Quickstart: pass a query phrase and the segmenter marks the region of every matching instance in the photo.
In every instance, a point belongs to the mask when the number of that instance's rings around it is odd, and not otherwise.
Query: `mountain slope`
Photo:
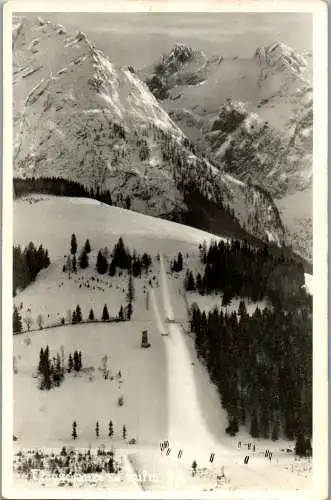
[[[216,115],[218,109],[227,99],[231,98],[241,101],[249,105],[249,111],[260,112],[262,119],[266,120],[280,132],[293,116],[295,111],[305,98],[305,94],[311,92],[311,82],[312,77],[311,58],[308,54],[305,58],[281,42],[276,42],[268,47],[258,47],[252,58],[230,57],[219,55],[207,59],[199,50],[187,47],[182,44],[176,44],[168,54],[164,54],[154,65],[141,69],[138,73],[145,82],[152,88],[158,79],[166,92],[162,103],[166,110],[179,109],[195,110],[195,114],[210,118]],[[189,73],[193,74],[191,79],[184,76]],[[298,88],[303,92],[300,96],[297,92]],[[276,104],[278,113],[273,109]],[[155,75],[155,80],[150,80]]]
[[[102,204],[94,200],[34,195],[14,201],[14,243],[24,246],[31,240],[42,243],[49,249],[51,261],[50,267],[40,272],[35,281],[13,299],[23,318],[30,314],[32,321],[32,330],[36,330],[36,318],[40,313],[44,320],[44,329],[13,335],[14,389],[15,398],[13,431],[17,439],[14,446],[20,452],[33,448],[59,453],[62,447],[91,448],[92,452],[103,446],[114,449],[117,457],[128,457],[142,474],[153,473],[158,479],[152,483],[145,481],[144,489],[162,490],[166,487],[181,490],[188,487],[197,490],[217,488],[217,478],[223,467],[233,489],[309,487],[311,477],[297,477],[297,467],[289,469],[294,460],[293,453],[284,453],[289,446],[288,440],[258,439],[249,469],[242,463],[249,452],[244,443],[253,441],[243,427],[235,437],[226,434],[227,417],[215,385],[210,382],[206,368],[197,357],[193,339],[176,324],[166,322],[167,317],[174,321],[184,321],[187,317],[183,287],[186,266],[197,268],[201,265],[198,245],[204,239],[207,243],[218,238],[211,234],[170,222]],[[110,251],[121,235],[131,251],[148,252],[152,259],[151,269],[134,280],[135,296],[132,320],[120,324],[99,322],[73,325],[69,320],[62,326],[60,317],[67,316],[67,310],[79,304],[85,321],[92,306],[97,320],[101,318],[103,303],[107,304],[111,315],[116,315],[120,304],[126,303],[128,272],[118,269],[115,276],[97,274],[95,263],[98,249],[107,246]],[[66,367],[69,354],[78,349],[82,354],[83,369],[79,372],[66,373],[61,385],[48,391],[39,391],[36,373],[40,350],[48,344],[51,356],[62,351]],[[77,235],[78,254],[89,237],[91,245],[88,269],[80,269],[69,277],[62,269],[72,232]],[[170,262],[179,251],[183,252],[184,268],[180,273],[169,273]],[[141,331],[148,330],[151,349],[140,349]],[[172,456],[160,453],[160,441],[170,439]],[[211,310],[222,297],[200,296]],[[198,457],[201,476],[191,477],[191,463]],[[111,378],[104,378],[102,367],[106,355]],[[271,463],[264,456],[266,447],[278,458]],[[232,305],[224,307],[223,311],[238,310],[240,300],[234,300]],[[71,436],[73,420],[77,422],[78,437],[74,442]],[[114,482],[107,476],[103,488],[114,488]],[[108,437],[108,422],[112,419],[114,434]],[[127,438],[123,440],[122,425],[127,427]],[[210,452],[216,453],[213,464],[209,463]],[[178,449],[184,449],[183,457],[178,461]],[[256,304],[251,301],[248,309],[253,313]],[[100,427],[100,436],[96,437],[96,420]],[[191,419],[188,426],[186,417],[188,408]],[[42,487],[31,479],[27,484]],[[119,396],[123,396],[123,406],[118,405]],[[242,449],[237,448],[238,439],[243,442]],[[121,487],[129,488],[125,479]],[[133,437],[137,444],[128,444]],[[45,479],[43,489],[49,485]]]
[[[189,255],[194,262],[199,260],[199,245],[203,240],[208,244],[219,237],[196,229],[115,207],[111,207],[90,199],[33,195],[14,201],[14,244],[24,247],[31,241],[42,242],[49,249],[51,265],[38,274],[36,280],[13,298],[23,319],[29,316],[33,319],[31,331],[37,328],[37,316],[41,315],[44,321],[44,331],[30,332],[14,336],[14,353],[17,372],[14,376],[15,405],[14,431],[20,446],[57,447],[70,443],[72,420],[78,420],[79,446],[98,446],[94,431],[96,419],[100,424],[100,441],[119,447],[127,447],[121,436],[123,423],[127,426],[129,438],[136,438],[139,447],[153,446],[154,455],[159,456],[159,442],[168,437],[168,401],[170,396],[167,381],[167,363],[164,340],[155,321],[153,305],[161,304],[158,254],[162,253],[171,260],[180,250],[184,256]],[[135,296],[132,321],[118,324],[101,323],[61,326],[61,317],[67,317],[68,309],[72,310],[79,304],[85,321],[92,306],[96,320],[101,318],[103,305],[107,304],[110,316],[116,316],[121,305],[127,305],[128,272],[118,269],[115,276],[97,274],[95,266],[99,249],[107,246],[110,252],[121,236],[131,252],[148,253],[152,260],[151,269],[134,279]],[[84,371],[76,376],[68,374],[61,387],[48,391],[39,391],[36,386],[37,382],[33,376],[41,347],[47,344],[54,355],[64,345],[66,361],[70,352],[78,349],[82,351]],[[70,243],[72,231],[77,236],[78,255],[88,237],[90,242],[89,265],[86,269],[80,269],[69,278],[62,268]],[[104,380],[100,371],[101,359],[106,353],[109,359],[109,368],[115,380]],[[151,349],[140,349],[141,332],[147,328]],[[227,421],[215,393],[217,407],[213,410],[221,417],[220,422]],[[108,438],[108,423],[110,418],[114,423],[114,435],[111,442]],[[186,311],[182,298],[177,315],[184,318]],[[124,407],[118,407],[117,400],[120,395],[124,395]],[[176,278],[176,287],[182,287],[183,275]],[[168,327],[162,314],[160,320],[164,330]],[[150,293],[150,307],[146,301],[147,289]],[[122,383],[117,380],[118,369],[122,374]],[[206,380],[208,394],[213,391]],[[219,424],[220,434],[224,435],[224,429]],[[38,220],[38,224],[28,224],[32,220]],[[51,324],[56,327],[47,329]]]
[[[14,59],[13,70],[14,104],[14,174],[19,177],[59,176],[80,182],[89,187],[110,190],[116,205],[129,207],[137,211],[182,222],[188,222],[211,231],[222,232],[220,222],[225,216],[231,236],[236,233],[243,237],[249,233],[262,239],[272,239],[281,244],[284,240],[284,230],[277,208],[264,193],[224,175],[204,158],[169,117],[146,86],[135,74],[132,68],[116,68],[81,32],[74,36],[68,36],[64,27],[38,19],[34,20],[18,19],[13,34]]]
[[[302,192],[302,201],[308,199],[304,192],[312,190],[312,153],[313,103],[310,55],[302,56],[281,42],[276,42],[268,47],[259,47],[252,58],[229,58],[218,56],[210,59],[194,57],[197,51],[181,45],[163,56],[155,65],[141,70],[140,74],[172,118],[189,138],[199,145],[200,149],[214,164],[243,181],[257,183],[280,201],[284,217],[289,223],[290,241],[296,245],[296,229],[300,230],[287,203],[281,200],[287,196]],[[311,256],[311,248],[300,245],[302,255]],[[181,57],[184,61],[172,62],[176,55]],[[308,229],[306,234],[308,241],[311,236]]]

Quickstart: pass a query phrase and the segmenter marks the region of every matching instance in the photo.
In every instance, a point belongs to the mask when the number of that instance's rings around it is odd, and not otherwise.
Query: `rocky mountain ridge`
[[[226,229],[221,224],[239,228],[242,235],[248,234],[280,243],[284,243],[284,229],[277,209],[270,198],[254,187],[223,173],[212,164],[184,134],[159,104],[148,88],[138,77],[132,68],[117,68],[93,44],[83,32],[71,37],[62,25],[55,25],[37,17],[35,21],[18,18],[13,30],[14,151],[14,175],[18,177],[44,177],[58,176],[80,182],[89,187],[110,190],[115,203],[143,213],[200,226],[219,233]],[[192,54],[186,53],[184,59],[191,58]]]
[[[141,75],[174,121],[182,130],[221,171],[225,171],[246,183],[253,182],[271,194],[281,208],[288,230],[289,239],[296,246],[296,228],[302,235],[302,222],[293,216],[291,204],[286,199],[300,192],[307,201],[306,191],[312,192],[313,89],[309,77],[311,73],[311,54],[302,55],[281,42],[275,42],[268,47],[258,47],[250,59],[216,56],[193,66],[194,56],[188,61],[172,65],[178,69],[166,78],[159,74],[159,64],[142,70]],[[311,224],[307,224],[307,209],[304,218],[307,231],[305,237],[308,243],[304,250],[300,244],[300,252],[311,258]],[[194,54],[194,49],[180,47],[184,54]],[[158,82],[162,85],[156,89],[152,86]],[[187,78],[189,63],[191,77]],[[163,55],[161,61],[169,56]]]

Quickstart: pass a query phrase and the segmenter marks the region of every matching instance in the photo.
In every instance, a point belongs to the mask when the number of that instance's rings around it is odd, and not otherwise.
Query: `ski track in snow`
[[[214,440],[207,431],[203,423],[196,391],[190,356],[183,339],[181,329],[179,325],[174,323],[168,323],[169,337],[164,339],[167,347],[168,365],[169,387],[171,387],[170,406],[170,423],[169,436],[170,442],[178,443],[178,447],[183,446],[198,449],[206,449],[213,451]],[[164,309],[168,320],[174,320],[174,314],[171,302],[167,279],[165,269],[163,256],[161,254],[160,259],[160,274]]]
[[[173,310],[171,304],[168,286],[168,281],[167,281],[165,269],[163,256],[161,254],[160,259],[160,271],[161,277],[160,275],[163,299],[164,303],[163,303],[166,315],[169,320],[173,320],[174,318]]]
[[[161,317],[157,303],[157,298],[156,300],[155,292],[153,288],[149,288],[149,295],[151,303],[151,306],[154,312],[156,322],[157,326],[158,329],[161,334],[166,333],[165,330]]]

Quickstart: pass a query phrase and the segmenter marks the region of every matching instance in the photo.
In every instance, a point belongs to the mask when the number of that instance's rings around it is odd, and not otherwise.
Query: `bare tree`
[[[36,322],[40,330],[41,329],[42,329],[44,325],[44,321],[42,316],[43,315],[39,314],[36,319]]]
[[[23,319],[25,320],[23,320],[25,324],[28,331],[30,331],[30,329],[33,323],[32,317],[29,315],[28,315]]]
[[[108,362],[108,357],[109,356],[105,355],[101,358],[102,367],[102,371],[104,379],[108,379],[109,375]]]

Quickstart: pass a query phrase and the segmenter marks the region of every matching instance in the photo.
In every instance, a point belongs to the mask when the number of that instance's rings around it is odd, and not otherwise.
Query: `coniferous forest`
[[[110,276],[115,276],[117,267],[121,270],[125,269],[131,272],[134,277],[140,277],[143,271],[147,272],[152,263],[152,259],[150,255],[145,252],[142,256],[135,251],[131,252],[129,248],[125,246],[123,239],[120,237],[118,241],[115,245],[110,256],[111,258],[109,263],[109,257],[105,253],[104,249],[100,249],[97,256],[96,267],[99,274],[104,274],[108,271]]]
[[[50,262],[47,249],[44,249],[42,245],[37,249],[31,241],[29,245],[22,250],[20,246],[13,246],[13,295],[15,296],[18,289],[22,290],[28,286],[36,277],[40,270],[49,266]]]
[[[223,241],[212,243],[208,249],[201,245],[201,261],[205,265],[203,274],[199,273],[194,278],[193,289],[197,289],[202,294],[207,294],[217,291],[222,292],[227,305],[233,297],[247,297],[254,301],[268,299],[273,305],[286,309],[299,308],[312,303],[304,288],[305,280],[303,263],[282,251],[276,253],[266,245],[262,248],[256,248],[250,245],[245,241],[232,240],[230,244]]]
[[[57,353],[56,356],[51,357],[50,354],[48,344],[45,349],[41,348],[39,356],[38,370],[39,382],[39,386],[40,390],[49,390],[54,387],[59,387],[63,381],[66,373],[75,372],[79,372],[82,368],[82,353],[75,350],[73,356],[70,352],[66,368],[63,357],[63,353]]]
[[[89,189],[77,182],[59,177],[39,177],[37,178],[31,177],[26,179],[18,178],[14,178],[13,182],[14,184],[14,195],[19,198],[24,195],[33,193],[46,194],[58,196],[79,197],[90,198],[95,199],[109,205],[113,205],[113,203],[110,192],[106,190],[102,191],[99,188],[95,189]]]
[[[216,309],[207,315],[195,305],[192,309],[191,330],[195,335],[195,346],[199,358],[204,360],[211,379],[216,385],[220,394],[223,407],[227,410],[229,421],[227,432],[235,434],[239,424],[246,425],[253,437],[260,437],[278,439],[281,433],[289,439],[294,439],[300,431],[310,438],[312,431],[312,318],[305,309],[297,313],[286,313],[278,309],[272,310],[268,308],[261,311],[257,308],[253,315],[249,316],[243,306],[240,314],[226,314]]]
[[[218,389],[223,407],[227,410],[229,423],[226,431],[235,436],[239,425],[245,425],[253,437],[271,438],[275,440],[282,436],[308,443],[309,449],[312,432],[312,298],[304,289],[304,273],[302,264],[284,256],[273,257],[266,247],[262,249],[251,248],[245,243],[234,241],[228,244],[221,241],[208,247],[200,245],[201,259],[204,264],[204,272],[196,276],[188,269],[184,283],[187,290],[197,290],[201,295],[219,291],[223,293],[223,305],[229,305],[234,297],[248,297],[254,301],[265,299],[268,306],[262,310],[257,308],[252,316],[248,315],[244,300],[241,300],[238,312],[227,313],[216,308],[207,314],[194,304],[191,309],[191,331],[194,335],[197,354],[206,366],[210,377]]]

